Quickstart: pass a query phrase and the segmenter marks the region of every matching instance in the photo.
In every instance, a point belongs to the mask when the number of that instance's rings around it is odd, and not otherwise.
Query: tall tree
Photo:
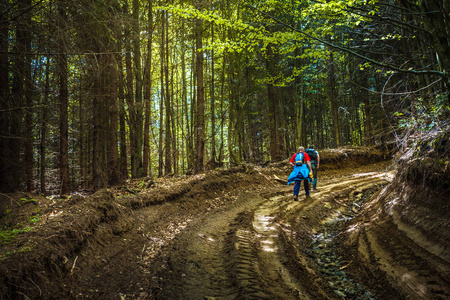
[[[27,191],[31,192],[34,186],[33,181],[33,132],[33,126],[32,122],[33,112],[33,89],[31,71],[31,50],[32,34],[31,13],[24,13],[24,21],[26,25],[26,29],[24,39],[25,49],[24,75],[25,103],[26,104],[25,121],[25,170]],[[31,0],[24,0],[24,7],[28,10],[31,6]]]
[[[126,137],[126,122],[125,99],[125,81],[123,73],[123,57],[121,53],[122,48],[123,32],[116,32],[119,36],[118,40],[122,42],[117,43],[118,47],[117,62],[119,86],[118,88],[119,106],[119,133],[120,155],[120,172],[122,179],[128,179],[128,159]]]
[[[109,143],[107,146],[108,181],[109,185],[116,185],[122,181],[120,170],[119,159],[118,136],[119,117],[118,100],[119,77],[115,52],[117,48],[117,41],[120,35],[120,25],[116,20],[115,15],[120,9],[116,2],[108,11],[106,18],[110,20],[108,24],[111,31],[111,38],[106,43],[107,50],[105,55],[106,63],[105,77],[106,83],[106,97],[105,102],[109,104],[107,109],[109,117],[108,121],[109,125],[109,134],[108,139]]]
[[[143,175],[145,178],[148,174],[152,174],[151,168],[150,151],[150,135],[151,111],[151,107],[152,71],[151,64],[152,66],[152,54],[153,32],[153,11],[152,0],[149,1],[147,33],[148,32],[147,50],[147,54],[145,66],[144,71],[144,98],[145,106],[144,129],[144,141],[143,164]]]
[[[164,143],[165,163],[165,174],[170,174],[172,171],[172,151],[171,147],[172,141],[172,131],[171,126],[173,118],[172,112],[171,95],[169,85],[170,85],[169,72],[169,35],[168,37],[169,29],[169,17],[167,12],[163,12],[162,21],[164,25],[162,30],[164,37],[163,55],[164,55],[163,63],[160,67],[164,69],[165,89],[164,100],[165,114],[165,139]]]
[[[44,94],[42,104],[42,112],[41,129],[40,152],[40,191],[43,195],[47,195],[46,184],[46,178],[47,158],[46,153],[47,131],[47,126],[48,112],[49,108],[47,106],[49,102],[50,78],[50,73],[49,69],[50,65],[50,61],[47,57],[45,65],[45,81]]]
[[[278,101],[277,88],[270,80],[267,84],[268,109],[270,134],[270,155],[272,161],[277,161],[280,157],[279,153],[280,147],[279,142],[280,138],[279,136],[278,111],[279,113],[278,105]],[[275,70],[275,56],[272,49],[273,45],[269,45],[266,60],[266,64],[269,76],[272,78],[276,77]]]
[[[104,178],[105,176],[103,168],[104,165],[103,160],[103,149],[102,145],[103,141],[102,136],[103,127],[102,118],[103,101],[102,96],[102,66],[103,62],[102,60],[103,56],[98,49],[95,56],[96,64],[92,63],[93,69],[93,90],[94,94],[93,99],[93,115],[92,122],[93,126],[92,141],[92,164],[93,186],[95,190],[97,190],[105,186],[105,182]],[[93,67],[98,65],[98,69]]]
[[[216,102],[215,95],[215,55],[214,48],[211,51],[211,80],[210,95],[211,111],[210,116],[211,114],[211,156],[210,165],[213,170],[216,166],[216,123],[215,100]],[[211,44],[214,44],[215,33],[214,30],[214,22],[211,25]]]
[[[58,10],[59,14],[58,18],[59,30],[60,30],[58,43],[59,47],[59,52],[57,56],[58,64],[59,86],[60,115],[59,132],[60,143],[59,156],[60,180],[61,181],[60,194],[63,195],[68,193],[70,189],[69,167],[68,146],[68,141],[69,137],[68,132],[69,127],[68,120],[68,70],[67,66],[66,41],[67,15],[66,0],[58,0]]]
[[[196,69],[196,85],[197,89],[196,118],[196,124],[195,128],[196,132],[196,141],[195,164],[195,174],[203,171],[204,154],[205,136],[204,94],[203,77],[203,60],[204,62],[203,53],[203,20],[198,18],[195,22],[195,30],[196,52],[196,59],[195,63]],[[203,9],[201,0],[195,0],[195,7],[199,10]]]
[[[136,178],[136,172],[138,161],[136,155],[136,148],[137,120],[134,96],[133,79],[133,75],[135,71],[132,66],[132,62],[130,36],[131,36],[130,23],[126,22],[124,30],[125,58],[126,80],[126,102],[128,106],[129,122],[129,144],[130,158],[130,173],[132,178]],[[128,0],[125,0],[123,6],[123,11],[124,15],[129,16],[128,5]]]
[[[9,43],[8,35],[9,29],[9,13],[10,9],[8,1],[2,1],[0,9],[0,111],[0,187],[0,191],[4,191],[9,192],[12,188],[10,162],[9,158],[10,154],[9,131],[9,126],[10,118],[9,120],[10,113],[7,112],[10,103],[9,94],[9,59],[8,55]]]
[[[340,148],[340,130],[338,114],[338,103],[336,83],[336,77],[337,75],[335,69],[334,53],[330,51],[329,62],[328,74],[329,90],[329,97],[331,105],[331,112],[333,123],[333,129],[334,145]]]
[[[140,22],[140,0],[133,0],[133,45],[134,57],[133,55],[135,82],[135,114],[136,120],[135,137],[135,163],[133,173],[134,177],[137,178],[142,177],[143,173],[143,164],[142,160],[143,148],[143,112],[142,81],[141,54]]]
[[[165,31],[164,12],[161,12],[160,17],[161,15],[161,31],[160,64],[160,90],[159,123],[159,134],[158,157],[158,176],[160,177],[164,175],[164,161],[163,150],[164,136],[163,138],[164,130],[163,122],[164,120],[164,101],[165,97],[164,74],[165,54]]]
[[[118,140],[118,120],[119,122],[118,113],[118,73],[115,53],[106,53],[106,59],[108,60],[105,78],[108,80],[107,85],[107,103],[109,103],[109,129],[108,162],[108,173],[109,185],[115,185],[121,182],[120,168],[119,163]],[[115,49],[114,44],[111,49]]]

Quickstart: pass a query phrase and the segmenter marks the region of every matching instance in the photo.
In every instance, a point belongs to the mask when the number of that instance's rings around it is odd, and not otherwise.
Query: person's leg
[[[296,181],[294,187],[294,196],[298,196],[300,188],[301,181]]]
[[[309,196],[310,193],[309,188],[309,184],[308,180],[302,180],[304,181],[305,195],[308,196]]]
[[[315,164],[312,164],[313,178],[313,188],[315,191],[317,184],[317,168]]]

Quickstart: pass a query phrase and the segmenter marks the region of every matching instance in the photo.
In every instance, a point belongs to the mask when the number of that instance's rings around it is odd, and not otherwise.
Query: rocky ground
[[[126,186],[98,192],[88,197],[76,195],[66,199],[52,199],[27,195],[5,195],[2,221],[4,230],[0,256],[1,299],[325,299],[450,299],[448,235],[449,228],[448,207],[441,189],[426,190],[416,183],[401,179],[390,154],[373,150],[346,149],[323,154],[323,166],[319,173],[319,190],[306,200],[302,189],[300,201],[293,201],[292,188],[285,183],[290,171],[287,161],[262,167],[244,165],[226,170],[218,170],[199,175],[136,181]],[[8,236],[14,227],[20,231],[14,236]]]

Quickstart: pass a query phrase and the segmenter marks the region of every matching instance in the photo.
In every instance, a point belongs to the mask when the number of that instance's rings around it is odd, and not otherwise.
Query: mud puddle
[[[346,230],[348,222],[356,216],[361,206],[380,190],[381,186],[375,186],[368,189],[357,191],[353,193],[348,205],[343,206],[338,209],[328,218],[322,222],[323,226],[313,237],[310,249],[307,250],[318,267],[325,280],[337,296],[349,299],[374,299],[374,294],[355,279],[346,273],[346,268],[351,265],[353,261],[348,261],[343,258],[340,253],[340,243],[339,238],[340,234]]]

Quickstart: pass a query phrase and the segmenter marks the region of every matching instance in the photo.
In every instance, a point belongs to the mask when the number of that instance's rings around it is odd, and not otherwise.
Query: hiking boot
[[[311,199],[311,196],[310,195],[306,195],[306,200]]]
[[[294,201],[298,201],[298,195],[294,195]]]

